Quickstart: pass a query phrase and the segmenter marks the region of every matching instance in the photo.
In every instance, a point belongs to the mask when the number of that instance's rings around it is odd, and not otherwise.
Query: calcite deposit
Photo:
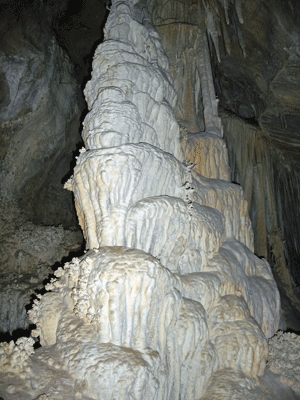
[[[87,244],[86,254],[54,272],[56,276],[46,287],[47,293],[38,297],[29,313],[30,320],[37,325],[31,337],[39,337],[42,347],[34,351],[32,338],[1,346],[0,355],[4,361],[0,374],[9,384],[0,386],[0,395],[10,399],[55,398],[147,400],[196,400],[212,398],[221,392],[221,398],[230,398],[233,386],[259,391],[259,377],[264,374],[268,353],[267,339],[277,331],[280,314],[279,294],[268,263],[253,254],[253,235],[246,202],[240,187],[228,181],[228,166],[212,83],[206,35],[200,31],[200,82],[203,87],[204,123],[208,145],[203,147],[205,177],[200,175],[194,165],[201,157],[201,145],[197,157],[185,158],[187,144],[175,117],[176,93],[168,68],[168,61],[158,34],[153,27],[144,5],[131,1],[113,0],[105,30],[105,42],[96,49],[92,77],[84,90],[90,111],[84,120],[83,137],[86,146],[80,152],[73,175],[64,186],[74,193],[77,213]],[[217,146],[213,152],[206,152],[210,146]],[[196,135],[190,142],[201,143]],[[15,361],[19,356],[20,364],[15,368]],[[217,159],[210,161],[211,153]]]

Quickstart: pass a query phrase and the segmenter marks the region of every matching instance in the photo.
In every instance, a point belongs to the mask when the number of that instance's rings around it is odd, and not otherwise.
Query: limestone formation
[[[187,131],[183,137],[182,145],[184,152],[185,158],[195,165],[194,170],[199,174],[205,177],[215,179],[220,179],[228,181],[230,180],[229,174],[227,150],[224,140],[215,134],[205,132],[196,134],[192,134]]]
[[[46,288],[47,293],[38,297],[29,313],[30,320],[37,326],[31,336],[40,338],[41,348],[33,351],[33,340],[29,339],[5,346],[1,350],[6,362],[0,373],[1,380],[9,372],[15,380],[6,387],[0,387],[0,396],[26,399],[60,396],[86,399],[189,400],[216,398],[226,378],[227,385],[221,393],[227,399],[232,386],[244,388],[241,393],[255,391],[260,394],[259,379],[264,373],[268,353],[267,338],[273,336],[278,327],[280,312],[279,294],[268,263],[253,254],[253,233],[241,187],[227,181],[228,173],[223,142],[211,140],[219,148],[211,153],[221,158],[215,164],[208,160],[207,177],[200,176],[190,163],[184,163],[184,142],[174,112],[176,93],[168,69],[168,61],[157,33],[152,26],[144,4],[136,5],[136,1],[113,0],[105,30],[105,42],[96,49],[91,81],[87,85],[85,92],[90,111],[85,120],[83,134],[86,147],[80,152],[73,175],[64,186],[74,192],[77,213],[87,244],[86,254],[59,268]],[[210,65],[204,37],[202,32],[200,44],[205,66],[199,76],[203,90],[203,101],[207,134],[221,136],[222,131],[213,93]],[[20,375],[15,377],[15,357],[20,359]]]

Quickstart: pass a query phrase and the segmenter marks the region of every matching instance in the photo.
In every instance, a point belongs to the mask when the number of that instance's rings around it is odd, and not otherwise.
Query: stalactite
[[[228,0],[223,0],[223,4],[225,15],[225,17],[227,25],[229,25],[229,21],[228,10]]]
[[[204,117],[205,121],[206,131],[214,133],[222,137],[222,129],[221,122],[218,116],[218,100],[216,99],[212,75],[209,52],[208,47],[207,40],[205,35],[200,33],[200,38],[201,42],[200,53],[197,60],[198,69],[200,77],[204,110]]]
[[[225,45],[225,48],[228,54],[230,55],[231,53],[231,42],[230,38],[226,24],[226,22],[223,16],[224,15],[221,15],[220,20],[221,20],[221,24],[223,36],[223,40]]]
[[[244,22],[242,14],[242,0],[235,0],[235,7],[236,13],[238,17],[240,24],[243,24]]]
[[[207,7],[206,12],[206,23],[207,31],[211,38],[214,45],[215,50],[217,55],[218,60],[220,63],[220,59],[219,40],[219,35],[216,27],[214,18],[212,12]]]

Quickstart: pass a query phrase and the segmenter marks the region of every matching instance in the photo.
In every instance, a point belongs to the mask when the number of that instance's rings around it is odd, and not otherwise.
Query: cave
[[[11,0],[1,0],[0,76],[0,252],[2,261],[0,275],[0,395],[4,399],[108,399],[204,400],[208,399],[291,400],[300,397],[300,328],[299,159],[300,13],[296,0],[171,0],[81,0],[76,3],[54,0],[36,0],[18,4]]]

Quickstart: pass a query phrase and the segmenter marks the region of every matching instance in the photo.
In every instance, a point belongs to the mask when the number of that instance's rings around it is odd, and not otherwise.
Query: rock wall
[[[42,15],[38,15],[39,9],[24,6],[17,10],[17,6],[9,4],[3,6],[2,38],[0,51],[2,84],[6,89],[3,94],[0,111],[1,129],[1,175],[0,192],[1,206],[6,214],[10,214],[10,208],[18,207],[27,220],[44,225],[59,225],[58,220],[67,228],[74,225],[75,218],[71,210],[72,199],[63,192],[61,181],[68,172],[76,145],[80,141],[79,124],[82,102],[79,87],[72,74],[73,67],[67,55],[58,45],[47,22],[42,23]]]
[[[297,211],[291,215],[292,207],[287,205],[293,203],[297,197],[297,189],[298,183],[297,172],[292,162],[287,162],[283,153],[272,144],[265,132],[258,126],[249,124],[241,119],[223,111],[221,114],[224,127],[224,136],[229,148],[229,162],[231,166],[231,174],[232,180],[241,184],[244,190],[245,196],[249,206],[249,211],[255,234],[254,246],[256,254],[269,260],[281,294],[281,301],[283,313],[287,326],[295,330],[299,330],[300,306],[298,287],[297,241],[291,239],[295,237],[298,222]],[[292,241],[287,242],[284,237],[289,237]]]
[[[298,233],[299,209],[299,123],[299,69],[300,61],[299,48],[300,38],[298,2],[293,0],[287,2],[258,0],[253,2],[244,2],[242,8],[244,22],[240,29],[245,41],[246,55],[244,59],[236,39],[231,35],[231,53],[226,52],[220,39],[220,63],[211,51],[216,93],[226,114],[224,137],[227,143],[230,156],[231,178],[242,185],[250,208],[257,245],[254,250],[261,256],[268,254],[268,259],[280,288],[287,326],[295,331],[299,331],[299,237]],[[246,195],[253,181],[252,200]],[[255,200],[265,204],[255,211]],[[225,132],[227,122],[230,118],[229,129]],[[265,249],[260,252],[258,241]],[[247,148],[252,150],[248,152],[249,159],[246,158]],[[257,238],[265,236],[261,241]],[[261,217],[257,224],[259,213]],[[268,208],[274,209],[269,213]]]
[[[156,32],[145,9],[134,1],[114,0],[105,28],[105,42],[96,50],[91,81],[86,85],[85,93],[90,110],[84,122],[83,137],[85,144],[77,160],[73,175],[65,186],[74,193],[77,213],[87,244],[87,254],[56,270],[56,276],[46,288],[48,293],[39,297],[29,315],[36,328],[31,335],[40,337],[42,347],[33,352],[33,339],[21,339],[16,343],[1,346],[1,355],[5,362],[0,372],[2,377],[9,377],[5,387],[0,387],[0,395],[13,399],[52,398],[113,399],[194,400],[214,398],[221,393],[224,398],[232,397],[232,386],[239,387],[239,394],[260,393],[262,399],[268,399],[259,386],[258,377],[263,375],[268,354],[267,337],[273,336],[278,327],[280,311],[279,294],[268,263],[253,254],[253,234],[245,200],[241,188],[225,180],[214,179],[228,171],[217,172],[225,163],[216,163],[212,176],[203,177],[194,171],[191,163],[185,164],[180,139],[180,129],[173,112],[176,102],[176,93],[168,69],[168,61]],[[207,125],[216,127],[217,115],[209,112],[206,121]],[[221,129],[214,132],[220,136]]]
[[[146,3],[170,62],[170,71],[178,96],[178,103],[175,108],[175,115],[186,133],[185,157],[198,165],[197,170],[201,175],[238,182],[243,188],[248,202],[255,235],[255,253],[268,259],[281,290],[281,298],[284,305],[287,326],[299,331],[299,251],[298,227],[299,201],[299,128],[299,52],[300,34],[298,22],[299,13],[296,1],[284,2],[275,0],[269,1],[259,0],[251,2],[203,1],[196,2],[164,1],[151,0]],[[216,160],[226,163],[227,150],[222,138],[211,135],[219,125],[216,110],[218,103],[224,111],[224,138],[229,151],[231,173],[223,169],[226,173],[221,176],[210,175]],[[207,122],[208,114],[215,123],[209,126]],[[202,41],[208,43],[204,52],[201,46]],[[206,31],[207,38],[201,35]]]
[[[80,141],[79,130],[79,119],[83,103],[78,84],[72,75],[73,67],[68,57],[58,44],[51,32],[49,22],[37,4],[21,4],[7,2],[1,5],[0,84],[1,89],[0,114],[0,249],[1,260],[0,273],[1,278],[0,301],[0,332],[11,332],[18,328],[25,328],[28,324],[25,307],[30,301],[31,294],[38,288],[43,287],[43,280],[48,277],[52,265],[59,261],[71,251],[81,249],[82,238],[78,228],[71,196],[63,190],[62,180],[69,170],[76,144]]]

